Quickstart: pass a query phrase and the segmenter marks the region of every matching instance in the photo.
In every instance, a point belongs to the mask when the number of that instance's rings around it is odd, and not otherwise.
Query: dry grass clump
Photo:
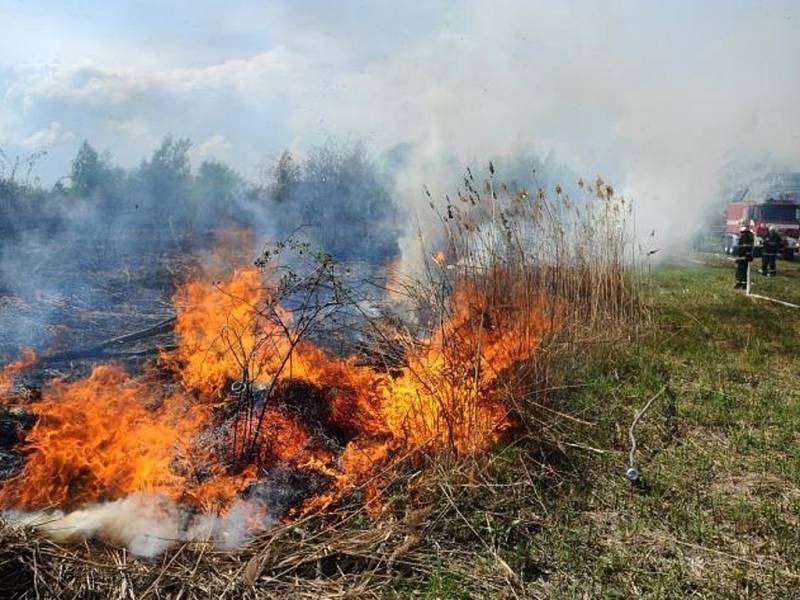
[[[220,552],[200,544],[183,544],[176,547],[155,563],[137,558],[123,550],[97,542],[80,546],[64,546],[31,531],[7,528],[0,529],[0,595],[10,599],[45,598],[271,598],[279,597],[312,598],[341,596],[346,592],[359,594],[363,598],[379,597],[379,590],[388,580],[387,567],[394,551],[402,546],[404,539],[397,526],[378,526],[368,529],[344,529],[348,520],[341,514],[342,529],[323,529],[313,534],[304,528],[314,523],[297,523],[280,528],[254,542],[241,552]],[[348,510],[347,518],[356,513]]]
[[[403,291],[415,301],[420,319],[429,329],[412,336],[416,343],[421,337],[432,342],[442,369],[423,369],[414,373],[434,395],[438,406],[436,426],[448,430],[450,440],[470,439],[470,444],[451,443],[452,450],[463,455],[465,449],[480,450],[514,425],[524,425],[533,436],[542,434],[542,422],[551,423],[557,412],[548,399],[551,368],[561,361],[579,361],[589,353],[607,352],[638,335],[651,319],[642,293],[640,268],[633,237],[632,204],[599,177],[592,185],[579,181],[580,198],[572,199],[557,185],[551,194],[541,188],[532,192],[496,183],[494,168],[490,162],[488,177],[480,183],[468,169],[463,189],[458,191],[455,200],[446,195],[443,206],[430,202],[444,229],[440,248],[428,250],[423,276],[403,282]]]

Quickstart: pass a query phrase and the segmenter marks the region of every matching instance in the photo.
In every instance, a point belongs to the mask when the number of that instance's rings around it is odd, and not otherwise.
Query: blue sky
[[[800,5],[796,2],[568,2],[492,0],[405,2],[371,1],[139,1],[135,2],[0,0],[0,148],[12,155],[48,150],[38,169],[45,183],[66,174],[78,144],[84,137],[128,167],[148,155],[166,132],[194,140],[193,159],[225,159],[249,177],[284,148],[302,149],[331,137],[364,141],[376,154],[404,141],[416,144],[415,181],[435,182],[448,155],[466,161],[524,146],[552,154],[583,173],[604,173],[639,193],[688,199],[712,192],[703,174],[742,154],[800,169],[800,34]]]

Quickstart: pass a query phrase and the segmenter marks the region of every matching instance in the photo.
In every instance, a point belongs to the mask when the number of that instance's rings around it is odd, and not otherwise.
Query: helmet
[[[768,230],[773,233],[777,232],[777,228],[775,225],[771,225],[772,226],[769,226]]]
[[[740,231],[744,231],[749,229],[749,224],[747,220],[745,219],[741,219],[739,225],[740,223]]]

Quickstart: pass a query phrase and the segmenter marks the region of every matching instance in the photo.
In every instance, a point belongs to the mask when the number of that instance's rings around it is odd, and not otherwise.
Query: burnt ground
[[[65,248],[64,256],[34,244],[29,248],[22,246],[0,257],[0,366],[20,357],[22,348],[31,348],[40,355],[51,355],[89,348],[116,337],[152,327],[174,316],[172,297],[175,290],[203,261],[214,243],[211,235],[195,246],[154,244],[150,249],[144,243],[128,249],[128,243],[101,249],[90,234],[85,241],[72,243],[85,247],[85,252],[75,252],[74,248]],[[374,299],[382,295],[386,273],[384,269],[367,263],[354,263],[340,269],[342,277],[347,279],[347,290],[359,309],[339,310],[316,341],[336,354],[351,352],[364,341],[355,325],[364,311],[375,313]],[[175,340],[168,330],[161,334],[123,345],[119,356],[112,356],[135,370],[158,348],[174,344]],[[83,375],[93,360],[67,362],[46,361],[21,379],[35,386],[53,375]]]
[[[186,259],[179,252],[110,254],[100,257],[88,250],[85,255],[65,254],[64,260],[36,247],[20,247],[15,250],[25,268],[9,269],[7,261],[0,275],[0,366],[20,358],[21,348],[32,348],[41,357],[53,356],[57,360],[42,360],[31,369],[19,373],[5,406],[0,406],[0,482],[20,472],[24,460],[16,448],[35,419],[24,406],[45,382],[56,377],[80,377],[86,375],[98,360],[116,360],[134,372],[157,353],[158,348],[174,343],[172,333],[167,329],[162,333],[129,343],[102,356],[59,360],[57,354],[92,347],[106,340],[162,322],[174,314],[170,302],[175,282],[186,265]]]
[[[15,451],[15,446],[21,441],[25,431],[32,427],[35,422],[34,416],[22,406],[12,406],[4,407],[0,406],[0,482],[17,474],[22,468],[24,459],[22,455]]]
[[[90,347],[113,337],[152,326],[174,315],[171,304],[174,283],[186,262],[178,254],[122,257],[118,260],[95,270],[86,270],[79,264],[45,264],[30,275],[32,279],[46,280],[49,284],[45,287],[5,285],[0,290],[0,336],[0,362],[5,363],[19,356],[20,348],[29,346],[39,354],[54,353]],[[171,335],[165,335],[159,338],[151,338],[125,348],[130,351],[142,351],[171,342]],[[61,369],[71,365],[57,365]]]

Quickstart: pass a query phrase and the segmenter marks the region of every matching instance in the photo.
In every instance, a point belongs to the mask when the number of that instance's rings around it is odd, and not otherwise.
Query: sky
[[[719,170],[755,162],[779,169],[800,170],[800,3],[793,1],[653,1],[557,2],[533,0],[276,1],[144,0],[126,2],[55,0],[0,0],[0,146],[9,157],[47,150],[36,171],[46,185],[66,174],[79,144],[84,138],[125,166],[133,166],[151,153],[166,133],[193,140],[193,160],[222,159],[250,178],[285,148],[299,151],[329,139],[361,141],[376,155],[408,142],[415,148],[404,193],[413,194],[421,182],[436,185],[454,158],[465,162],[526,148],[551,156],[587,176],[602,174],[642,202],[654,223],[680,227],[680,210],[664,222],[664,206],[693,211],[719,191]]]

